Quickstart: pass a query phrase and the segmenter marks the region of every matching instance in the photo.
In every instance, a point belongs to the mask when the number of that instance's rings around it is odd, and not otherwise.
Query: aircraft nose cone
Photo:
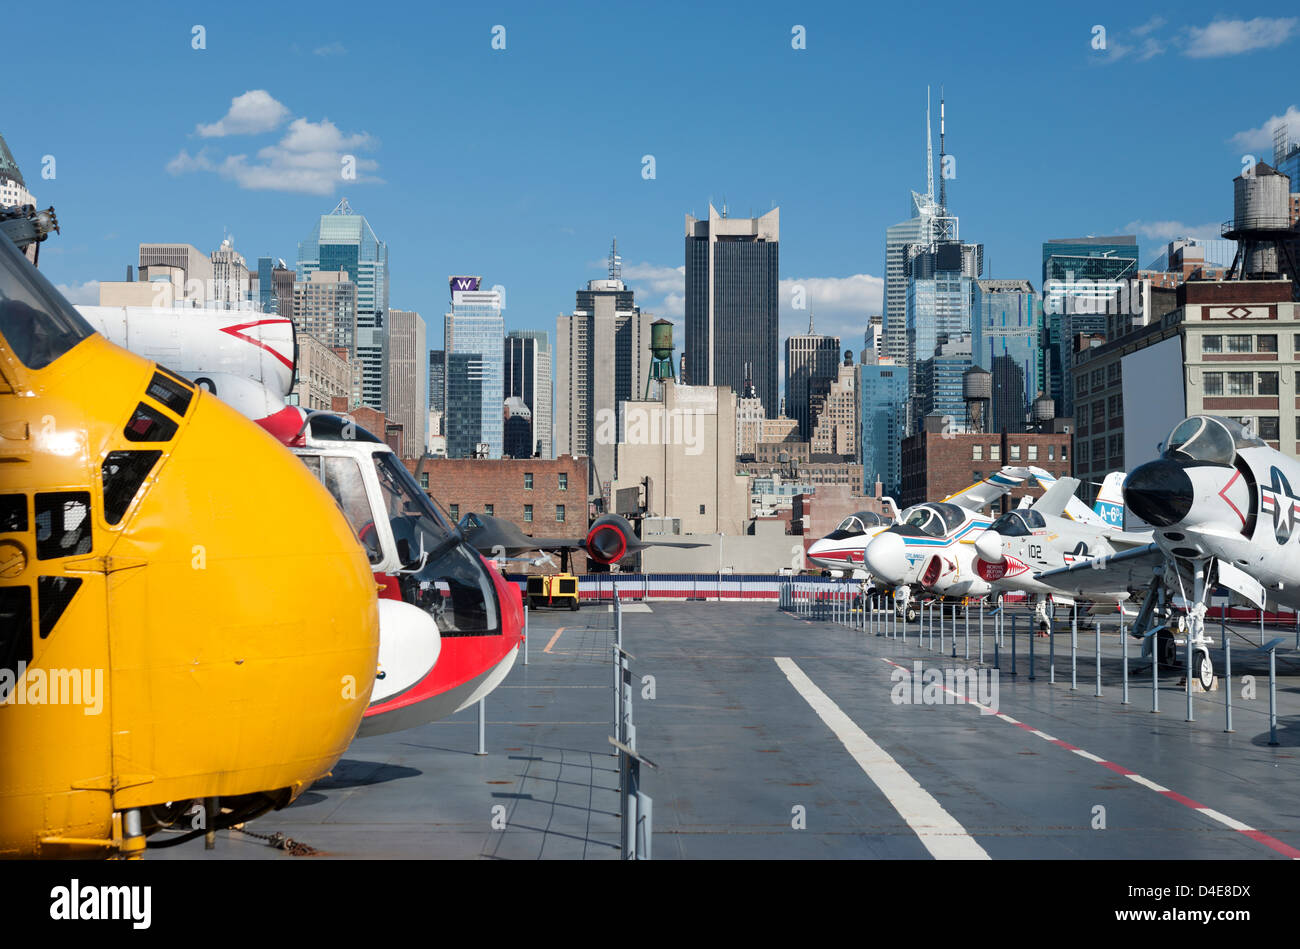
[[[888,531],[884,531],[871,540],[866,549],[865,558],[868,569],[873,576],[888,584],[896,584],[902,581],[907,565],[904,540],[899,534]]]
[[[1002,563],[1004,559],[1002,537],[993,531],[985,530],[975,539],[974,546],[981,560],[991,563]]]
[[[1156,527],[1170,527],[1182,521],[1190,511],[1195,495],[1191,479],[1179,464],[1166,458],[1143,464],[1130,473],[1123,486],[1124,501],[1139,517]]]

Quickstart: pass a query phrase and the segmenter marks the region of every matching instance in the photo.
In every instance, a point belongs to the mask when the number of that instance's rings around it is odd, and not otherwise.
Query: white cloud
[[[1273,48],[1281,45],[1289,39],[1299,21],[1295,18],[1277,18],[1257,17],[1250,20],[1216,20],[1204,27],[1188,27],[1187,32],[1187,45],[1183,55],[1195,58],[1205,58],[1235,55],[1257,49]]]
[[[882,313],[884,279],[866,274],[857,274],[846,277],[816,277],[780,280],[779,285],[781,336],[806,332],[810,308],[815,315],[817,331],[841,336],[848,346],[860,346],[860,337],[866,328],[868,315]],[[674,267],[643,262],[622,266],[622,278],[635,293],[638,306],[679,324],[684,317],[685,285],[685,265]],[[793,309],[795,286],[802,287],[806,308],[798,310]],[[590,261],[587,266],[593,271],[606,272],[607,261]]]
[[[1166,242],[1179,238],[1217,239],[1220,235],[1220,224],[1216,222],[1197,225],[1188,225],[1181,221],[1148,221],[1136,220],[1128,223],[1122,230],[1126,233],[1134,233],[1149,239]]]
[[[381,181],[371,173],[378,169],[377,161],[352,154],[357,151],[373,149],[378,144],[368,133],[344,134],[328,119],[312,122],[304,118],[293,119],[279,143],[261,148],[252,159],[244,153],[219,158],[211,155],[206,147],[191,155],[184,149],[166,165],[166,170],[174,175],[199,171],[214,172],[248,190],[271,190],[324,195],[331,194],[343,180],[361,183],[371,183]],[[356,172],[355,178],[343,179],[346,157]]]
[[[1162,17],[1154,16],[1145,23],[1124,33],[1117,31],[1109,37],[1105,56],[1099,61],[1108,63],[1131,57],[1139,61],[1145,61],[1163,53],[1167,47],[1154,33],[1167,23]]]
[[[200,149],[195,155],[190,155],[186,149],[182,149],[165,167],[168,174],[177,175],[200,170],[209,171],[216,170],[208,155],[207,147]]]
[[[313,53],[318,56],[345,55],[347,51],[341,42],[336,41],[329,44],[313,49]]]
[[[1290,105],[1282,116],[1273,115],[1258,127],[1238,132],[1229,140],[1238,147],[1254,153],[1265,160],[1271,161],[1274,127],[1285,122],[1289,129],[1289,136],[1292,143],[1300,141],[1300,110],[1294,105]]]
[[[290,110],[264,90],[252,90],[232,99],[230,109],[223,118],[212,124],[200,124],[195,128],[198,134],[205,138],[244,134],[260,134],[277,128],[290,115]]]
[[[58,284],[57,289],[69,302],[75,305],[99,305],[99,280],[90,280],[83,283],[74,285]]]

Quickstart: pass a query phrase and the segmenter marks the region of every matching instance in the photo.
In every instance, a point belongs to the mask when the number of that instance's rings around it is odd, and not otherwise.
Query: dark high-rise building
[[[757,218],[728,218],[710,205],[708,220],[685,217],[685,316],[686,326],[684,382],[693,385],[729,386],[736,393],[744,392],[747,378],[751,378],[768,418],[775,418],[779,410],[778,358],[779,354],[778,303],[779,259],[779,208]]]
[[[552,361],[548,335],[543,331],[517,330],[508,332],[505,341],[504,380],[504,399],[519,398],[528,409],[531,435],[528,453],[520,456],[517,448],[506,452],[513,457],[552,457]]]
[[[476,458],[476,449],[482,439],[483,421],[484,355],[472,352],[451,352],[446,354],[446,403],[454,409],[445,416],[445,429],[447,441],[447,455],[451,458]],[[501,403],[496,400],[499,414]]]
[[[810,409],[814,393],[827,394],[831,384],[838,376],[840,341],[838,337],[815,334],[811,314],[807,335],[792,335],[785,340],[785,409],[787,416],[799,422],[800,441],[810,441],[815,421]]]
[[[446,367],[447,363],[445,350],[431,350],[429,354],[429,408],[445,415],[446,407]]]

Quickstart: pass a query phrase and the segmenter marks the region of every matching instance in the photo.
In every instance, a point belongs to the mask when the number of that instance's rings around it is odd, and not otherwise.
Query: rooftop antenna
[[[617,240],[615,236],[613,240],[608,263],[609,280],[616,280],[621,278],[621,258],[617,252]]]
[[[933,163],[930,112],[930,86],[927,86],[927,194],[933,203],[934,193]]]
[[[813,312],[810,308],[810,315],[808,335],[811,336],[815,335],[814,331],[813,316]]]
[[[943,92],[943,86],[941,85],[940,120],[940,194],[939,205],[945,215],[947,214],[946,197],[946,177],[944,173],[945,143],[945,108]]]

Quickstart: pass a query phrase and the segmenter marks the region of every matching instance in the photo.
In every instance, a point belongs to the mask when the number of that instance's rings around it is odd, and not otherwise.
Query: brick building
[[[897,499],[901,509],[926,501],[938,501],[967,487],[1007,465],[1037,466],[1058,477],[1071,475],[1072,434],[1070,420],[1057,419],[1051,427],[1059,430],[1038,433],[944,433],[942,417],[926,417],[923,430],[904,439],[902,443],[902,496]],[[1012,490],[1003,502],[1003,511],[1013,508],[1023,496],[1039,497],[1043,491],[1036,484]]]
[[[331,411],[336,414],[351,417],[357,425],[386,442],[400,458],[403,454],[403,426],[399,423],[389,420],[383,413],[365,406],[350,407],[348,397],[333,397]]]
[[[418,482],[456,521],[469,512],[484,513],[510,521],[528,535],[571,538],[585,536],[589,528],[587,498],[587,461],[568,455],[554,459],[454,459],[429,457],[404,461]],[[580,554],[573,558],[571,569],[575,572],[586,572],[586,558]],[[525,564],[514,564],[511,572],[548,572],[542,569],[524,571]]]

